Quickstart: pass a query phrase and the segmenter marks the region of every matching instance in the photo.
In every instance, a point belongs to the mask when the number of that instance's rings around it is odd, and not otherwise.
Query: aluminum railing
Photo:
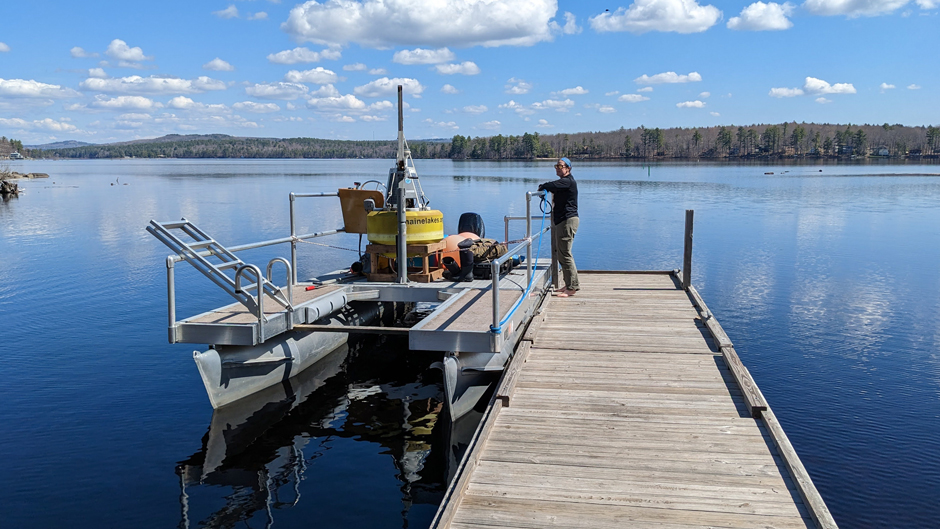
[[[331,193],[290,193],[290,225],[291,235],[287,237],[245,244],[226,248],[233,253],[280,244],[291,243],[291,258],[289,264],[285,258],[276,258],[268,264],[267,275],[270,282],[271,268],[275,262],[281,262],[286,266],[288,274],[288,294],[292,306],[292,288],[297,282],[297,242],[346,232],[344,228],[311,233],[300,235],[296,235],[296,223],[294,203],[296,198],[327,197],[339,197],[337,192]],[[168,321],[171,335],[177,323],[176,316],[175,263],[185,260],[178,255],[173,254],[166,257],[167,277],[168,311]],[[259,327],[263,327],[264,314],[262,308],[263,298],[260,294],[257,305],[259,309]],[[212,255],[211,251],[205,250],[197,254],[204,257]],[[260,277],[260,268],[257,273]],[[288,323],[292,328],[292,322]]]
[[[536,235],[532,235],[532,226],[531,203],[533,196],[545,197],[546,191],[526,192],[526,217],[505,217],[506,229],[506,239],[508,243],[508,225],[510,220],[526,220],[526,237],[517,245],[508,251],[501,257],[492,261],[491,265],[493,301],[493,322],[490,328],[491,332],[501,335],[502,329],[502,322],[500,316],[499,291],[500,271],[501,266],[515,254],[524,247],[526,251],[526,288],[523,292],[519,302],[524,300],[529,288],[531,288],[533,274],[532,243],[536,238],[540,239],[544,234],[550,232],[552,228],[551,222]],[[552,259],[552,266],[556,266],[553,254]],[[514,306],[507,315],[511,315],[515,308]]]

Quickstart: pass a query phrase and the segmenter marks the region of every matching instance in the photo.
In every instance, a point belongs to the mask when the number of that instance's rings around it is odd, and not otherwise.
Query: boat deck
[[[463,528],[608,527],[691,528],[696,527],[785,528],[836,527],[775,418],[738,360],[729,341],[694,290],[683,291],[675,275],[646,273],[581,273],[582,291],[570,298],[552,298],[515,355],[431,527]]]
[[[549,281],[550,259],[541,259],[533,268],[533,298],[524,300],[511,318],[503,335],[494,336],[489,330],[493,320],[493,281],[479,279],[467,282],[442,281],[401,285],[396,283],[373,282],[341,272],[331,273],[293,287],[293,312],[289,313],[270,296],[266,296],[264,307],[266,321],[259,323],[257,316],[240,303],[235,303],[179,321],[170,329],[171,342],[202,343],[221,345],[255,345],[289,330],[289,324],[310,326],[325,316],[354,301],[439,303],[434,312],[408,331],[411,349],[489,353],[500,352],[529,320]],[[527,272],[525,266],[520,266],[499,278],[499,314],[502,319],[511,311],[527,287]],[[305,290],[312,285],[318,286],[313,290]]]

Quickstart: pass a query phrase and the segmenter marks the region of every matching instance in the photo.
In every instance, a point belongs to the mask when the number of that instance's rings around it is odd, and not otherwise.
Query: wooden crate
[[[422,267],[410,267],[408,271],[408,278],[413,281],[425,283],[434,281],[443,278],[444,267],[431,267],[429,263],[430,256],[437,254],[441,263],[440,254],[445,249],[445,245],[442,241],[437,243],[406,245],[406,253],[413,257],[419,257],[422,261]],[[370,255],[372,271],[378,270],[378,255],[383,254],[397,254],[397,247],[393,245],[368,244],[365,252]],[[369,281],[376,282],[389,282],[397,280],[397,274],[383,273],[366,274]]]

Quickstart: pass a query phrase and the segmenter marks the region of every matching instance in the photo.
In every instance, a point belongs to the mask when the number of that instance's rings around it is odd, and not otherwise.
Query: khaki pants
[[[578,278],[577,270],[573,256],[571,252],[575,235],[579,226],[579,217],[571,217],[558,224],[554,225],[553,236],[555,241],[556,257],[562,268],[563,277],[566,287],[571,290],[580,290]]]

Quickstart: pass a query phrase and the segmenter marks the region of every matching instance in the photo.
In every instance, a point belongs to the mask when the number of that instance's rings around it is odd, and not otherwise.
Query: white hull
[[[194,351],[194,358],[213,408],[219,408],[269,387],[289,380],[346,342],[349,333],[337,332],[316,332],[310,333],[288,332],[254,346],[218,346],[202,352]],[[382,315],[382,305],[378,303],[358,303],[355,309],[347,308],[340,314],[318,323],[340,326],[368,325]]]

